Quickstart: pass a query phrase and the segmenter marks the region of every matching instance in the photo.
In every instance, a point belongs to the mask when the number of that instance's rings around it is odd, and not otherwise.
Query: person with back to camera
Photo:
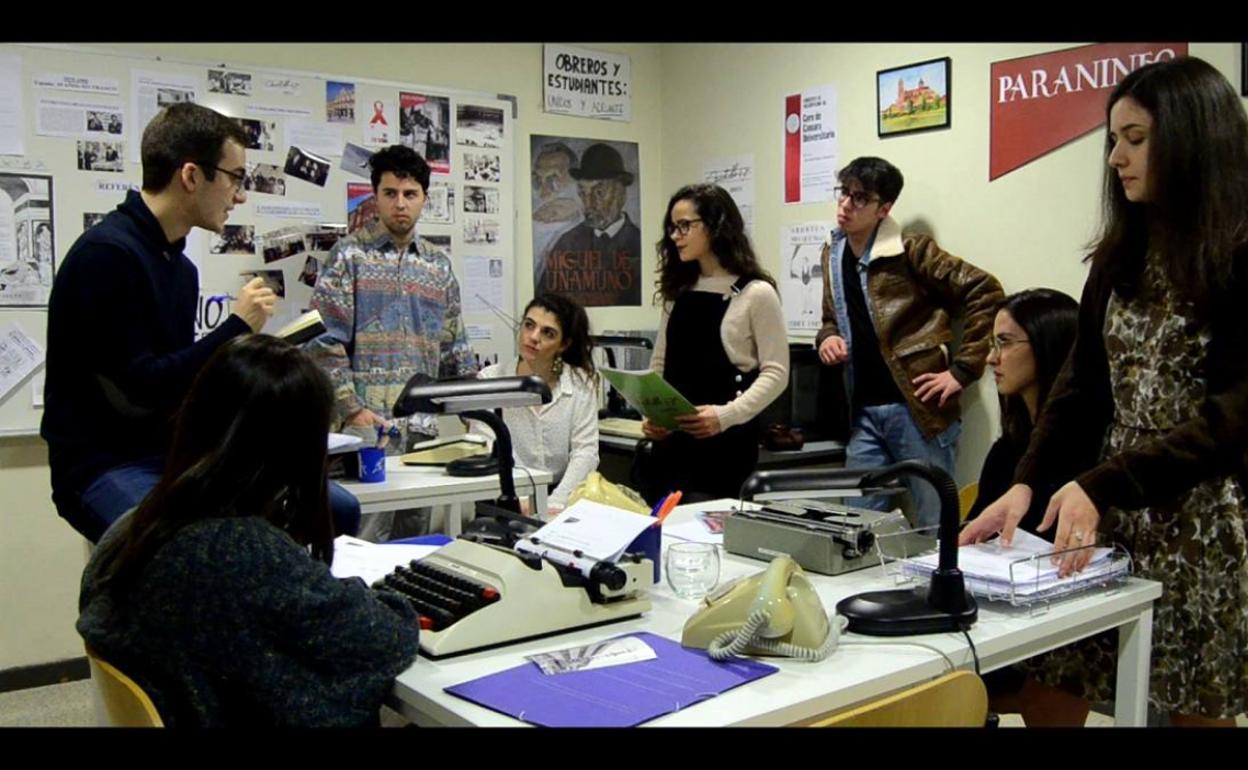
[[[106,532],[83,573],[77,628],[92,651],[130,676],[151,698],[166,726],[377,726],[381,703],[417,652],[418,618],[404,596],[367,587],[359,578],[337,579],[331,573],[334,533],[326,495],[326,437],[334,398],[329,378],[300,349],[269,335],[249,335],[229,341],[206,363],[179,410],[167,464],[153,493]],[[286,441],[279,450],[273,447],[272,425],[283,425]]]

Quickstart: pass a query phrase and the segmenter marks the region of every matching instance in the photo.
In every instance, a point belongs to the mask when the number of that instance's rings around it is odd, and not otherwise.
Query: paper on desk
[[[410,561],[421,559],[443,546],[392,544],[375,544],[346,535],[341,535],[334,539],[334,555],[330,573],[339,578],[360,577],[369,585],[383,578],[400,565],[406,566]]]
[[[533,662],[547,675],[553,675],[576,671],[582,671],[602,668],[655,659],[658,655],[647,643],[638,637],[629,636],[605,640],[586,645],[526,656],[527,659]]]
[[[333,454],[352,452],[364,443],[360,437],[348,434],[334,433],[332,432],[328,434],[328,453]]]
[[[654,518],[588,500],[581,500],[566,508],[552,521],[533,533],[528,539],[549,546],[571,552],[580,551],[586,556],[599,561],[615,561],[633,541],[648,527],[655,523]]]
[[[1083,572],[1063,578],[1058,577],[1060,565],[1052,563],[1053,544],[1019,528],[1010,547],[1001,547],[998,540],[961,547],[958,551],[958,566],[971,590],[980,587],[987,590],[1026,595],[1049,589],[1064,583],[1080,582],[1126,567],[1110,561],[1111,548],[1097,548],[1093,550],[1092,560]],[[907,573],[927,575],[938,565],[939,554],[935,553],[908,560],[905,565]],[[1017,563],[1034,557],[1035,561]]]
[[[722,531],[718,533],[709,532],[704,524],[696,519],[676,524],[663,524],[663,536],[691,542],[718,544],[723,544],[723,536]]]

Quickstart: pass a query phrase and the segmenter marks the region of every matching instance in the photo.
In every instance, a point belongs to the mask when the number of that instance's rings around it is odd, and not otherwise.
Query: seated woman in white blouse
[[[487,366],[478,374],[480,378],[534,375],[541,377],[550,388],[552,399],[550,404],[503,409],[503,418],[511,434],[515,459],[518,465],[551,471],[555,485],[548,497],[548,514],[553,515],[564,508],[572,491],[599,465],[598,409],[600,400],[597,375],[592,360],[588,316],[581,306],[562,295],[547,293],[534,298],[526,307],[517,342],[519,360]],[[480,423],[472,422],[472,429],[490,436],[492,432]]]

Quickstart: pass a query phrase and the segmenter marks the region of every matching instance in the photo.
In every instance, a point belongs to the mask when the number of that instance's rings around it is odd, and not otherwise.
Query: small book
[[[677,429],[676,416],[696,413],[696,407],[654,371],[630,371],[599,367],[599,371],[621,394],[625,400],[653,423],[668,429]]]
[[[313,309],[306,312],[273,334],[295,345],[302,344],[326,332],[326,328],[319,311]]]

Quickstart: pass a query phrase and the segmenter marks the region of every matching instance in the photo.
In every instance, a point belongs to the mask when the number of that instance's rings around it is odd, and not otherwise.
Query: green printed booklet
[[[599,371],[620,393],[630,405],[637,409],[654,424],[669,429],[677,429],[676,416],[696,413],[696,407],[658,374],[652,371],[630,371],[600,367]]]

